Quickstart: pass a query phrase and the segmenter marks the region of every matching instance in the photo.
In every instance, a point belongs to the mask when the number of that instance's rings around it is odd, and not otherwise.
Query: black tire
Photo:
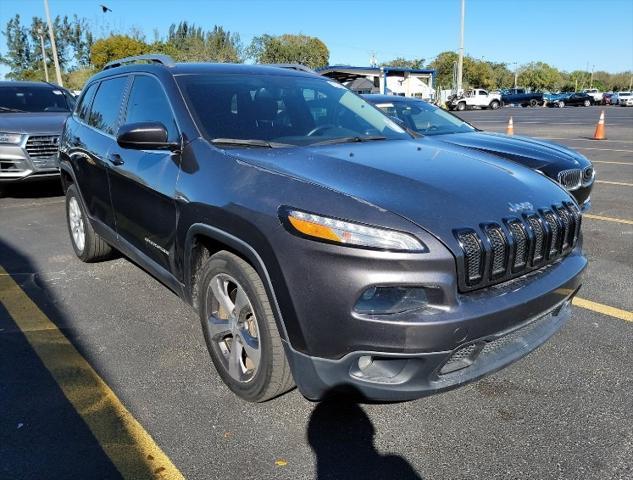
[[[560,99],[557,103],[558,108],[561,108],[565,107],[565,102],[561,100]]]
[[[591,101],[589,100],[585,100],[583,103],[584,106],[587,107],[591,106]]]
[[[531,107],[535,107],[538,106],[538,100],[534,99],[531,99],[529,103],[530,108]]]
[[[500,105],[499,101],[495,100],[493,100],[489,105],[491,109],[495,110],[499,108],[500,106]]]
[[[73,249],[76,255],[81,261],[89,263],[101,260],[110,256],[112,252],[112,248],[95,232],[88,218],[82,201],[74,184],[71,184],[66,191],[66,216],[68,231]],[[83,245],[78,245],[73,233],[73,228],[71,225],[71,210],[75,204],[81,215],[80,221],[82,221],[84,241]]]
[[[213,364],[224,383],[239,397],[249,402],[263,402],[283,394],[294,387],[294,382],[267,294],[261,279],[255,270],[241,258],[227,251],[220,251],[204,261],[196,276],[194,290],[194,305],[197,305],[205,339]],[[254,373],[248,381],[240,381],[232,377],[226,365],[227,361],[218,343],[218,337],[213,337],[208,325],[214,309],[214,296],[210,282],[219,275],[225,275],[235,280],[246,294],[256,322],[257,341],[260,357]],[[237,344],[231,340],[232,349]],[[243,356],[245,365],[247,360]]]
[[[466,103],[464,102],[459,102],[457,106],[457,110],[460,111],[465,111],[466,109]]]

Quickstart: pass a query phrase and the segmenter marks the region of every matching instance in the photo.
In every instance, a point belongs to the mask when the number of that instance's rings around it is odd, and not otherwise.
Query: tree
[[[555,68],[543,62],[532,62],[521,67],[520,66],[518,77],[518,84],[538,90],[542,89],[557,90],[563,85],[563,78],[560,72]]]
[[[298,63],[313,68],[323,67],[328,65],[329,61],[329,51],[326,45],[318,38],[304,35],[285,34],[280,36],[273,36],[265,34],[254,38],[247,52],[249,57],[254,59],[258,63]]]
[[[9,20],[5,28],[4,35],[6,37],[7,53],[0,57],[0,62],[8,66],[11,71],[7,76],[8,78],[19,79],[25,71],[31,70],[32,64],[32,52],[29,40],[27,28],[22,25],[20,15],[16,13],[15,17]]]
[[[125,35],[114,35],[104,39],[97,40],[92,46],[90,56],[92,65],[97,69],[102,69],[105,64],[113,60],[131,56],[145,54],[150,51],[150,46],[145,43]]]
[[[382,66],[387,66],[403,68],[414,69],[424,69],[425,58],[411,59],[407,59],[403,57],[398,57],[386,62],[382,63]]]
[[[186,21],[170,25],[166,40],[158,40],[152,46],[152,50],[172,56],[176,61],[230,62],[237,63],[242,63],[242,45],[239,35],[225,30],[220,26],[215,25],[211,31],[206,31]]]

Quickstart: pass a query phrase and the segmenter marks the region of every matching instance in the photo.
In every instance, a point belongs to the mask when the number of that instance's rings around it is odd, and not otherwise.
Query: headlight
[[[295,210],[287,210],[286,217],[291,227],[296,231],[308,237],[345,245],[363,247],[390,251],[427,252],[428,248],[421,242],[411,235],[393,230],[350,222]]]
[[[11,133],[0,132],[0,144],[9,144],[13,145],[20,144],[22,140],[22,136],[21,134]]]

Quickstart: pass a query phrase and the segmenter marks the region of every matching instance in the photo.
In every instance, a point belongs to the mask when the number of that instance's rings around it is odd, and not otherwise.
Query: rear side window
[[[76,115],[83,121],[87,122],[90,109],[98,84],[91,84],[81,98],[76,110]]]
[[[115,135],[117,128],[117,121],[120,109],[121,101],[128,78],[126,77],[117,77],[117,78],[102,81],[96,93],[88,119],[89,125],[110,135]]]
[[[125,123],[133,123],[151,121],[160,122],[166,127],[168,134],[168,142],[177,141],[179,135],[172,111],[164,92],[160,84],[155,78],[145,75],[135,76],[128,103]]]

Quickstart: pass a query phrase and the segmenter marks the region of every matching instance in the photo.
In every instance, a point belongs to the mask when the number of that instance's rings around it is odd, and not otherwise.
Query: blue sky
[[[367,65],[373,50],[380,62],[399,56],[431,59],[440,52],[458,49],[459,15],[459,0],[240,0],[226,1],[174,0],[49,0],[52,15],[77,15],[88,20],[97,36],[113,29],[123,33],[136,26],[146,33],[148,40],[152,40],[154,29],[163,35],[171,23],[186,20],[207,28],[217,24],[240,34],[244,44],[248,44],[254,35],[263,34],[301,33],[319,37],[329,46],[331,64]],[[466,0],[465,52],[475,57],[495,61],[520,64],[535,60],[541,60],[565,70],[592,68],[614,72],[633,69],[633,0]],[[42,0],[0,0],[0,27],[3,32],[7,21],[18,12],[29,24],[32,16],[44,16]],[[0,35],[0,53],[6,50],[4,35]],[[101,13],[100,2],[113,10],[105,14]],[[8,70],[0,65],[0,76]]]

